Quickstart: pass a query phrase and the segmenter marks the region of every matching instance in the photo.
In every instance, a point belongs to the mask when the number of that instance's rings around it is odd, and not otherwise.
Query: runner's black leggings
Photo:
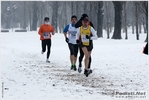
[[[47,53],[47,59],[48,59],[50,55],[51,43],[51,39],[46,39],[48,40],[42,40],[42,51],[45,52],[46,50],[46,45],[48,50]]]
[[[81,63],[83,59],[84,55],[82,48],[83,47],[79,47],[80,51],[79,63]],[[88,68],[92,67],[91,66],[91,60],[92,60],[90,55]]]

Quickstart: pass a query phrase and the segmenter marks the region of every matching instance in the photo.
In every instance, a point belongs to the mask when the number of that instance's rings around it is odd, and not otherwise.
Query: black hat
[[[81,20],[85,21],[89,21],[90,20],[86,17]]]
[[[88,17],[88,15],[86,14],[82,14],[81,18],[82,20],[86,17]]]
[[[44,21],[49,20],[49,17],[46,17],[45,16]]]
[[[76,18],[77,20],[77,16],[75,15],[74,14],[71,18],[71,19]]]

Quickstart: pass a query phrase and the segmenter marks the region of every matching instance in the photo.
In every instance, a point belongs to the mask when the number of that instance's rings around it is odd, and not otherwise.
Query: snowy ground
[[[89,77],[85,77],[83,73],[79,74],[80,73],[74,71],[70,71],[69,52],[67,44],[65,43],[63,34],[57,34],[52,37],[52,44],[50,60],[52,62],[49,64],[45,63],[46,54],[41,55],[41,46],[39,38],[37,32],[32,32],[22,33],[11,32],[7,33],[0,33],[1,37],[0,41],[1,45],[1,80],[4,85],[3,90],[3,98],[8,99],[31,99],[29,98],[38,99],[50,99],[48,98],[60,99],[64,98],[71,99],[76,99],[103,100],[103,98],[110,99],[114,100],[117,97],[111,95],[112,91],[122,91],[126,92],[135,91],[143,91],[148,93],[148,56],[143,54],[142,53],[142,49],[145,45],[144,41],[147,34],[140,34],[140,39],[141,40],[137,41],[134,33],[134,35],[130,33],[128,36],[129,40],[121,39],[123,40],[118,40],[106,39],[106,35],[104,38],[100,38],[96,41],[94,41],[94,48],[92,54],[92,65],[93,73]],[[122,35],[124,39],[124,34],[122,34]],[[141,100],[145,100],[142,97]],[[119,100],[119,98],[116,99]]]

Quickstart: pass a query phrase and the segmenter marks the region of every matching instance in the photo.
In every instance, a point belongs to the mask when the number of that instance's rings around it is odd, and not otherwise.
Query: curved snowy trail
[[[124,91],[124,92],[133,91],[141,91],[148,92],[147,85],[148,87],[148,56],[142,54],[142,49],[145,44],[144,41],[146,34],[140,34],[140,40],[138,41],[135,40],[135,35],[129,34],[129,40],[113,40],[111,39],[107,40],[105,35],[105,38],[100,38],[96,41],[94,41],[94,48],[92,54],[92,65],[93,73],[89,77],[85,77],[84,73],[79,73],[76,71],[70,71],[69,52],[68,47],[65,42],[63,34],[57,34],[52,37],[52,44],[50,60],[52,62],[49,64],[45,62],[46,58],[46,53],[42,55],[41,52],[41,44],[37,32],[33,32],[21,33],[9,32],[11,33],[1,33],[1,41],[0,39],[1,47],[1,79],[4,85],[4,91],[3,95],[5,99],[31,99],[29,98],[38,99],[44,98],[46,99],[53,98],[62,99],[60,98],[77,99],[99,99],[107,98],[110,99],[116,99],[116,97],[112,95],[113,92]]]

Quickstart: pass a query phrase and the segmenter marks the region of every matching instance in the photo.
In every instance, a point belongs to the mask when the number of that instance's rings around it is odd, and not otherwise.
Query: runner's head
[[[82,14],[81,19],[82,20],[86,17],[88,17],[88,15],[86,14]]]
[[[86,17],[82,19],[82,26],[87,27],[89,22],[89,21],[88,17]]]
[[[71,20],[72,24],[76,24],[77,20],[77,16],[73,15],[71,18]]]
[[[45,24],[48,25],[49,23],[49,17],[45,17],[44,20]]]

